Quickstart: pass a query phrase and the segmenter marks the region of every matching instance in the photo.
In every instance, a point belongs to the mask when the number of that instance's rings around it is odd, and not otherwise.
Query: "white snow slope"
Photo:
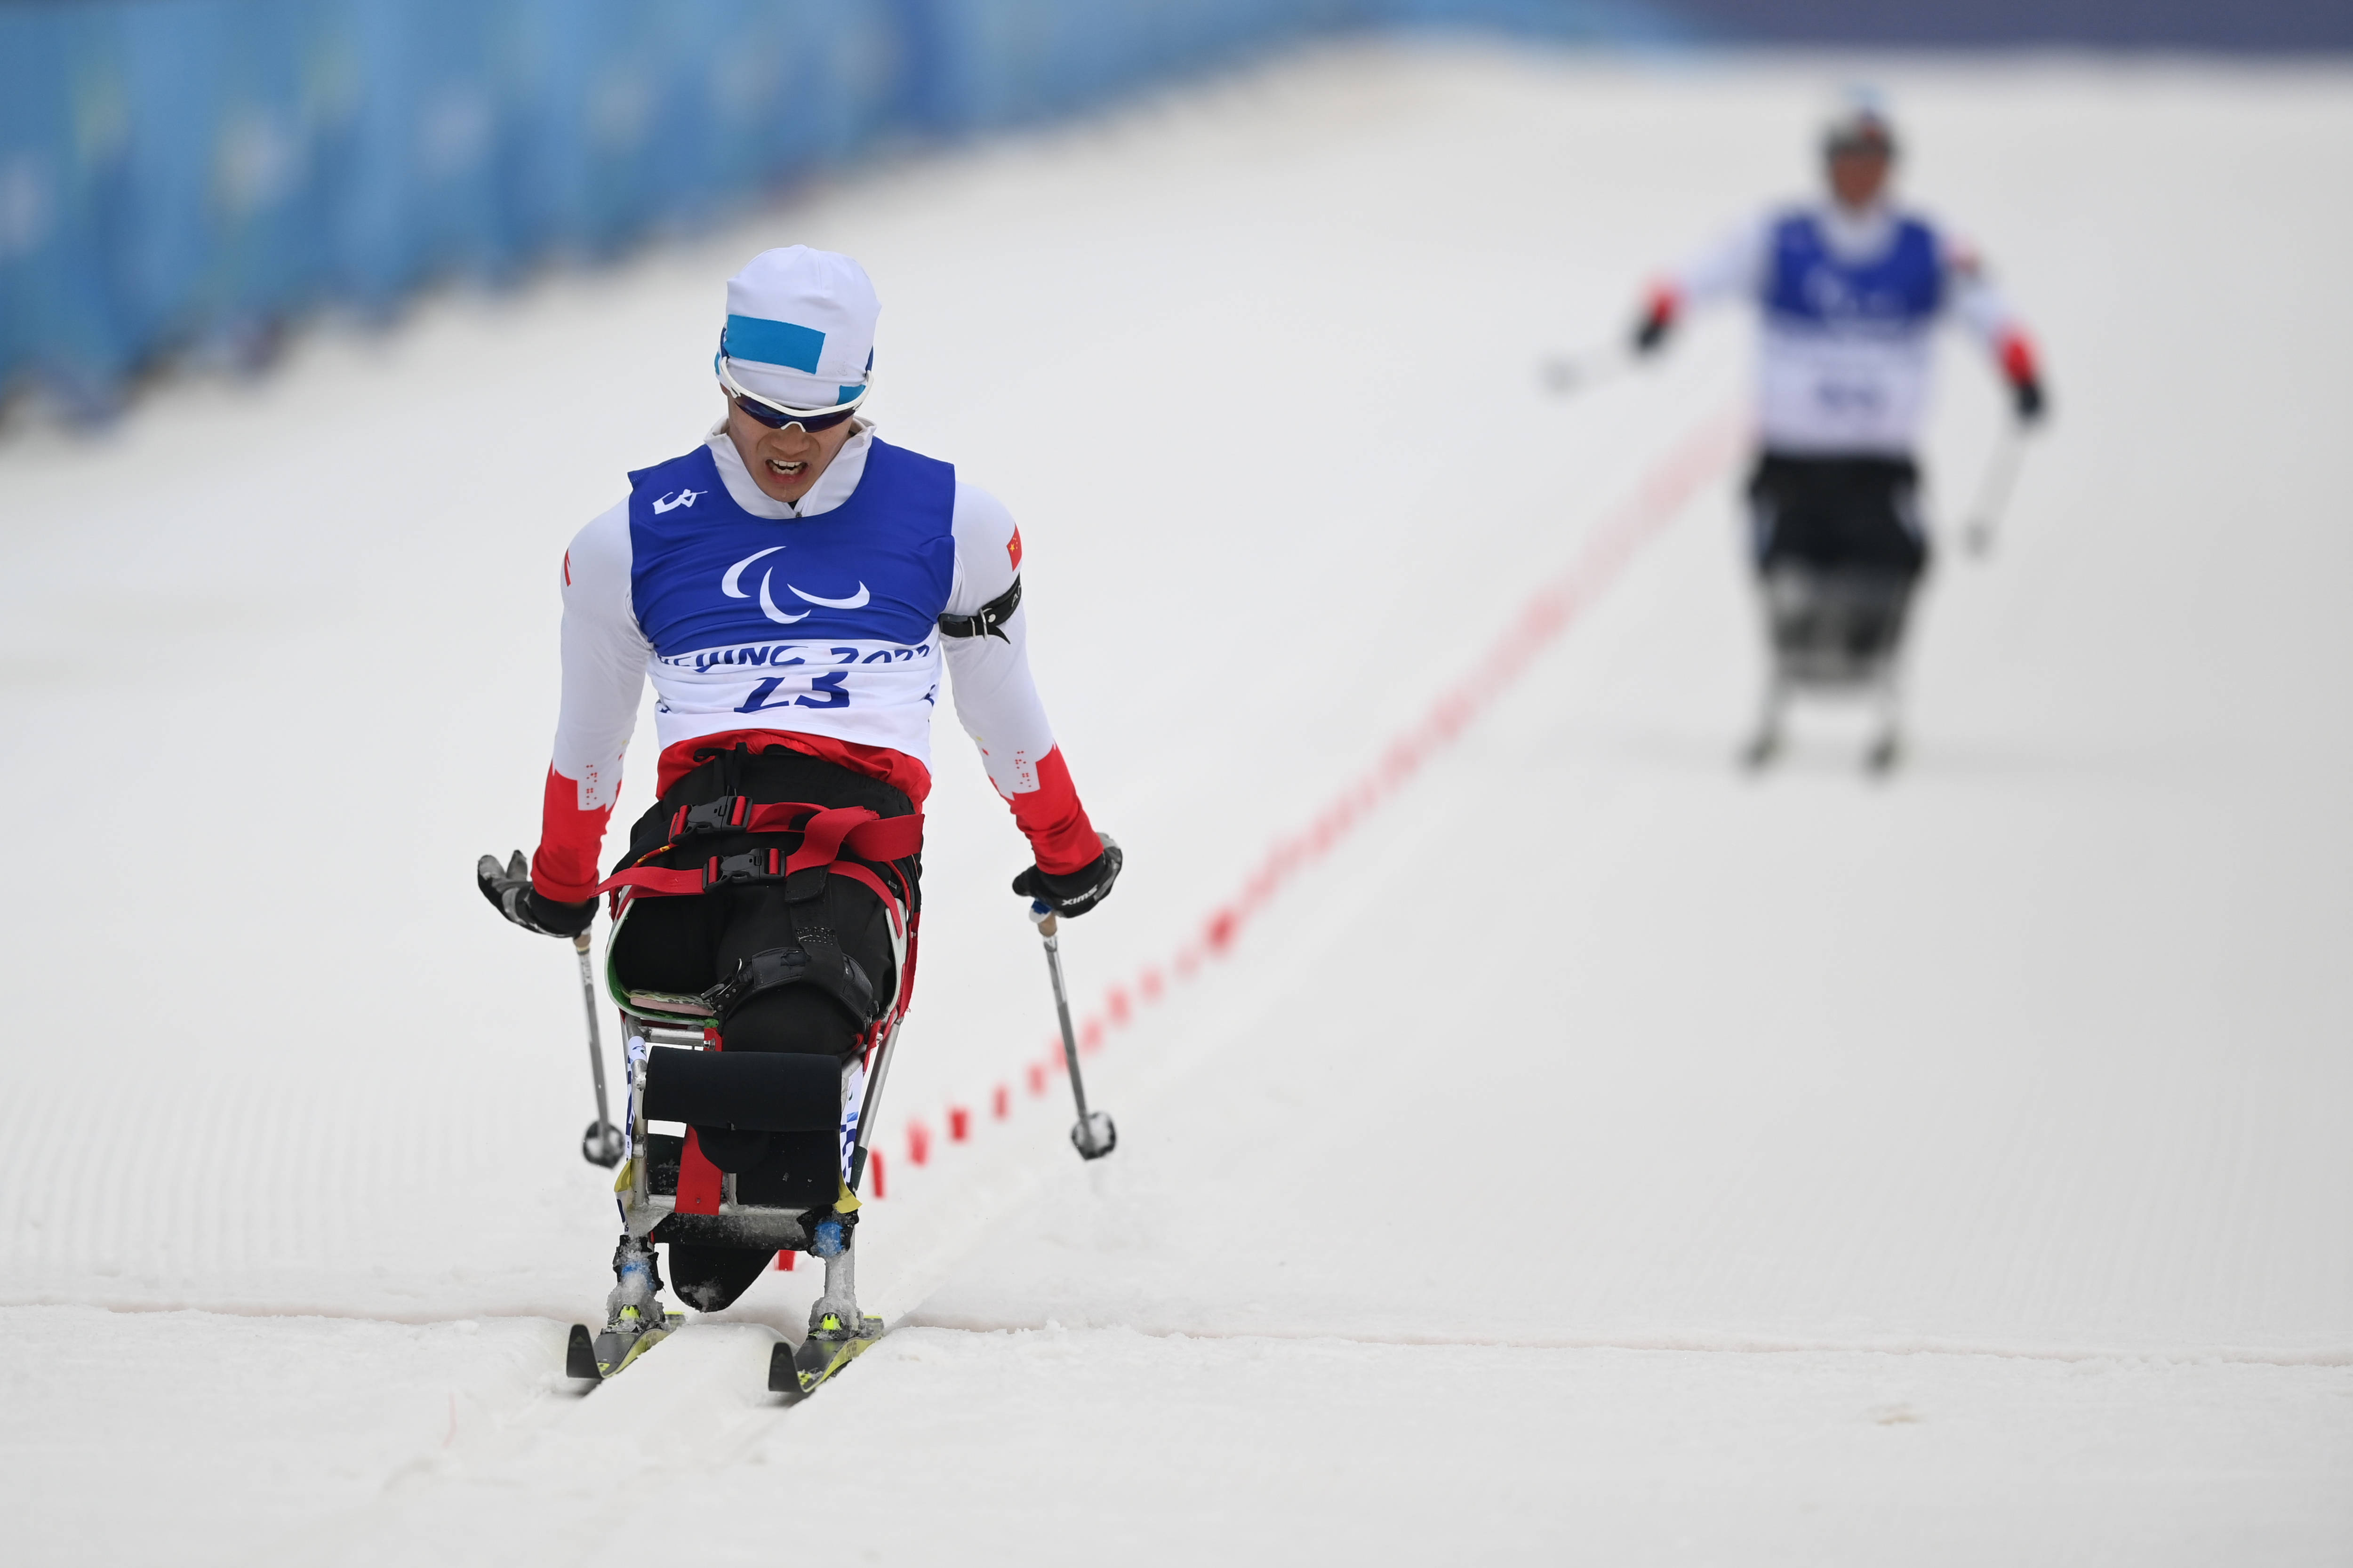
[[[1655,372],[1560,402],[1538,391],[1536,356],[1616,331],[1648,270],[1808,175],[1812,115],[1856,61],[1630,63],[1397,45],[1314,55],[1080,128],[870,173],[737,227],[498,303],[445,298],[380,342],[319,334],[264,385],[166,389],[102,445],[20,436],[0,452],[0,635],[11,855],[0,1191],[0,1510],[18,1563],[1376,1562],[2341,1563],[2353,1559],[2353,833],[2351,301],[2353,76],[2316,69],[1888,63],[1918,196],[1978,237],[2046,341],[2057,409],[1989,563],[1946,551],[1917,631],[1912,760],[1891,784],[1862,777],[1853,716],[1810,710],[1787,768],[1753,781],[1730,764],[1760,673],[1727,469],[1715,469],[1492,706],[1182,984],[1168,960],[1486,648],[1680,443],[1743,393],[1746,329],[1712,321]],[[585,1400],[559,1376],[565,1324],[598,1310],[614,1226],[602,1176],[573,1152],[589,1106],[569,952],[498,924],[470,886],[473,857],[530,841],[552,721],[557,552],[633,468],[686,448],[712,415],[706,353],[723,277],[754,247],[794,239],[859,254],[882,289],[885,432],[964,466],[1022,519],[1042,685],[1089,805],[1132,852],[1121,894],[1065,942],[1082,997],[1161,964],[1171,984],[1092,1059],[1122,1148],[1082,1168],[1062,1140],[1068,1108],[1024,1081],[1050,1022],[1034,938],[1003,884],[1024,856],[960,738],[943,723],[921,999],[883,1129],[891,1186],[862,1230],[865,1285],[896,1331],[831,1391],[791,1412],[760,1391],[767,1347],[805,1311],[811,1273],[777,1274]],[[1957,349],[1929,454],[1948,530],[1998,422],[1990,378]]]

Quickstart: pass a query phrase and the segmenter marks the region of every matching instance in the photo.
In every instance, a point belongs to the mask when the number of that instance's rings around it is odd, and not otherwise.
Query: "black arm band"
[[[1009,587],[1001,595],[982,606],[979,611],[971,616],[942,615],[937,623],[943,635],[949,637],[967,637],[987,635],[1009,642],[1009,638],[1000,628],[1018,606],[1021,597],[1021,584],[1018,574]]]

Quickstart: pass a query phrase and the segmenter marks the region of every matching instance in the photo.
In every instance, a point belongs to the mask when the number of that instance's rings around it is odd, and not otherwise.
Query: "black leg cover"
[[[765,1271],[776,1254],[772,1251],[672,1243],[670,1247],[669,1274],[672,1288],[681,1299],[700,1312],[715,1312],[731,1305]]]
[[[704,1156],[733,1178],[739,1202],[801,1211],[830,1205],[839,1194],[839,1074],[855,1057],[865,1022],[818,984],[797,982],[757,992],[734,1007],[721,1024],[723,1060],[660,1061],[650,1070],[647,1113],[655,1120],[691,1124]],[[796,925],[828,930],[881,996],[888,998],[898,983],[888,914],[871,891],[847,878],[831,877],[817,897],[788,908],[783,884],[723,888],[698,897],[646,900],[634,906],[614,939],[613,969],[628,987],[669,993],[704,992],[763,950],[794,947]],[[661,846],[674,810],[737,794],[756,802],[803,801],[824,805],[864,805],[888,817],[913,814],[913,803],[891,786],[798,752],[780,749],[755,754],[739,750],[715,753],[665,795],[632,834],[632,860]],[[669,1242],[670,1288],[696,1311],[717,1311],[730,1305],[770,1267],[774,1251]],[[776,842],[747,834],[702,837],[653,864],[688,864]],[[676,1191],[676,1154],[657,1136],[651,1174],[656,1190]],[[921,870],[912,858],[895,864],[912,889]],[[743,1059],[753,1054],[771,1058],[755,1068]]]

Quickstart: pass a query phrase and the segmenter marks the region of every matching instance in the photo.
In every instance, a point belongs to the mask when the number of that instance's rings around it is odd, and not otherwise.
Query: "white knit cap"
[[[1823,144],[1826,151],[1875,142],[1892,153],[1896,146],[1893,119],[1883,96],[1873,87],[1857,84],[1842,90],[1823,127]]]
[[[795,246],[762,252],[727,282],[727,322],[721,347],[729,372],[744,390],[790,407],[820,408],[849,402],[864,392],[872,363],[873,335],[881,307],[870,279],[857,261],[839,254]]]

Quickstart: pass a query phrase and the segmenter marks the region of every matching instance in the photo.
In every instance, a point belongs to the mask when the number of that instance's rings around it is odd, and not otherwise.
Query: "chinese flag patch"
[[[1022,546],[1018,526],[1009,539],[1007,547],[1011,566],[1017,573],[1020,567],[1022,557]]]

